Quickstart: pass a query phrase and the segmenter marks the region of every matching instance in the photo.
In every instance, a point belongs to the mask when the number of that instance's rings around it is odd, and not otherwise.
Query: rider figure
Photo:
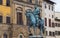
[[[33,12],[33,16],[34,14],[36,21],[37,26],[40,20],[39,19],[40,17],[39,18],[40,11],[41,10],[37,7],[36,6]]]

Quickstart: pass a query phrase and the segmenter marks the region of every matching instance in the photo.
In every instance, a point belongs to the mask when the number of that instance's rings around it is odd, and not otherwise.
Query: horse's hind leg
[[[42,37],[42,30],[40,26],[40,34]]]
[[[34,31],[34,35],[36,35],[36,28],[35,24],[33,25]]]

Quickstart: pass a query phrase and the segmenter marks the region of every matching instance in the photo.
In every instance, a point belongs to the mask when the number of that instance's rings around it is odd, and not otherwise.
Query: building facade
[[[55,34],[56,38],[60,38],[60,12],[55,12]]]
[[[54,18],[54,5],[55,3],[53,1],[49,0],[44,0],[42,4],[42,13],[45,20],[45,24],[44,25],[46,29],[45,30],[46,34],[46,38],[55,38],[55,31]]]
[[[9,38],[9,30],[10,26],[9,28],[10,24],[10,22],[11,20],[10,21],[11,15],[10,16],[11,11],[10,8],[11,10],[10,5],[10,0],[0,0],[0,38]]]

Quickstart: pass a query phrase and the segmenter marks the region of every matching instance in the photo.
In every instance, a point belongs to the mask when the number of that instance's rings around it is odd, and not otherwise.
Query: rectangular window
[[[52,27],[55,27],[54,23],[52,23]]]
[[[49,36],[51,36],[51,31],[49,31]]]
[[[55,33],[56,35],[60,35],[60,31],[55,31]]]
[[[55,36],[55,32],[51,32],[53,33],[53,36]]]
[[[6,0],[6,6],[10,6],[10,0]]]
[[[60,31],[58,31],[58,35],[60,35]]]
[[[50,9],[50,4],[49,6],[49,11]]]
[[[10,24],[10,17],[6,17],[6,23],[9,24]]]
[[[60,23],[58,23],[57,26],[60,27]]]
[[[45,8],[47,8],[46,4],[45,3]]]
[[[54,8],[53,7],[52,5],[52,12]]]
[[[45,18],[45,26],[47,26],[47,18]]]
[[[22,13],[18,12],[17,15],[17,24],[22,25],[23,24]]]
[[[0,23],[2,23],[3,19],[2,15],[1,17],[0,15]]]
[[[49,19],[49,27],[51,27],[51,19]]]
[[[57,23],[55,23],[56,28],[57,27]]]
[[[28,0],[29,3],[32,3],[32,0]]]
[[[55,31],[55,35],[58,35],[58,31]]]
[[[49,36],[55,36],[55,32],[53,32],[49,31]]]
[[[0,1],[0,5],[2,5],[3,1],[1,0]]]
[[[46,35],[47,37],[48,33],[46,30]]]
[[[54,15],[52,15],[52,18],[54,18]]]

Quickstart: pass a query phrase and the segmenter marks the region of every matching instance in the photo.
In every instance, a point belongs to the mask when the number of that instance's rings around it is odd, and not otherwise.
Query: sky
[[[55,10],[56,12],[60,12],[60,0],[50,0],[56,3],[55,6]]]

